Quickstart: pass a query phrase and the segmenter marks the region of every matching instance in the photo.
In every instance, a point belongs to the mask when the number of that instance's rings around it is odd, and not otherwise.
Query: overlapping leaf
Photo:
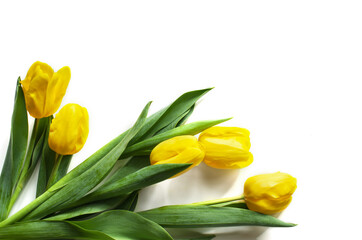
[[[80,221],[36,221],[20,223],[5,227],[0,228],[0,238],[6,240],[41,239],[76,239],[99,240],[132,240],[136,239],[151,240],[172,240],[172,237],[161,227],[157,224],[140,216],[137,214],[132,212],[121,210],[109,211],[88,220]]]
[[[146,167],[132,173],[110,184],[98,189],[98,190],[87,195],[78,201],[70,205],[70,207],[77,207],[79,208],[72,209],[50,219],[67,219],[71,217],[98,212],[110,209],[120,203],[119,200],[123,200],[134,191],[141,189],[145,187],[159,182],[169,178],[186,169],[190,164],[161,164]],[[103,200],[106,199],[111,199],[105,202],[99,200]]]
[[[175,205],[173,206],[169,206],[163,207],[141,212],[139,212],[140,215],[157,223],[164,227],[180,228],[191,227],[212,227],[235,226],[243,226],[248,225],[259,226],[282,227],[292,227],[296,225],[291,223],[286,223],[269,215],[266,215],[245,209],[234,208],[230,207],[197,206],[187,205]]]

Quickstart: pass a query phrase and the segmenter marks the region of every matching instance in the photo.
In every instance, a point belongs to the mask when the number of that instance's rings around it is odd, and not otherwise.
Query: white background
[[[206,231],[218,233],[217,239],[276,239],[280,240],[299,239],[360,239],[361,189],[361,174],[362,118],[361,114],[362,14],[361,1],[104,1],[12,1],[0,3],[0,120],[0,158],[2,163],[7,147],[15,85],[18,76],[24,77],[31,64],[38,60],[48,63],[56,70],[66,65],[71,66],[72,76],[63,104],[75,102],[87,107],[90,117],[90,132],[88,140],[82,151],[75,155],[72,168],[131,125],[147,101],[153,100],[152,112],[164,107],[185,91],[210,87],[216,87],[202,99],[189,121],[235,117],[223,125],[244,127],[250,130],[254,163],[243,170],[218,170],[202,165],[179,177],[143,190],[138,209],[145,209],[166,204],[185,203],[231,196],[241,193],[246,178],[259,173],[284,171],[298,178],[298,188],[288,209],[281,215],[279,219],[300,224],[293,228],[252,228],[240,227],[212,229]],[[34,197],[35,177],[16,205],[17,210]]]

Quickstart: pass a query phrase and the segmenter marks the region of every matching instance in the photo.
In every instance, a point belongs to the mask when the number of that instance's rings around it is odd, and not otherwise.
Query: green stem
[[[36,138],[38,130],[39,123],[39,119],[35,119],[32,133],[29,144],[27,150],[23,167],[21,173],[17,182],[13,193],[9,202],[7,215],[9,214],[14,204],[21,192],[25,184],[28,180],[30,176],[28,173],[28,171],[36,140]]]
[[[60,164],[61,161],[63,157],[63,155],[57,153],[55,159],[55,163],[51,173],[47,184],[47,188],[45,189],[48,189],[55,183],[57,179],[58,171]]]
[[[239,209],[242,205],[246,206],[246,204],[245,200],[238,200],[234,201],[222,203],[214,204],[210,206],[217,207],[225,207],[234,206],[238,205]]]
[[[238,195],[240,196],[225,198],[213,200],[211,200],[199,202],[188,204],[185,205],[193,205],[191,206],[200,205],[213,205],[222,203],[231,202],[239,200],[243,200],[244,198],[244,196],[242,195]]]

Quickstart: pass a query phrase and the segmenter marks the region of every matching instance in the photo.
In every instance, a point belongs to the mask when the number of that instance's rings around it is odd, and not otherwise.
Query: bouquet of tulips
[[[203,162],[212,168],[229,169],[245,168],[253,162],[253,156],[250,152],[249,131],[243,128],[214,126],[230,119],[210,120],[186,123],[193,111],[196,103],[209,89],[198,90],[185,93],[169,105],[150,116],[147,115],[151,102],[147,103],[132,127],[109,142],[68,173],[68,167],[73,155],[81,150],[87,139],[89,129],[87,109],[76,104],[67,104],[58,111],[67,88],[71,76],[69,67],[64,67],[56,72],[47,64],[36,61],[30,68],[25,79],[17,81],[8,150],[4,160],[0,180],[0,239],[128,239],[167,240],[174,239],[166,229],[175,228],[235,226],[249,225],[275,227],[292,227],[296,224],[283,222],[271,215],[286,209],[296,188],[296,179],[285,173],[263,174],[251,177],[245,182],[243,194],[235,197],[181,205],[171,205],[139,212],[135,212],[139,191],[148,186],[180,175]],[[22,209],[10,216],[10,211],[35,169],[39,169],[35,199]],[[28,138],[28,113],[35,119],[30,138]],[[211,239],[215,236],[189,236],[189,239]]]

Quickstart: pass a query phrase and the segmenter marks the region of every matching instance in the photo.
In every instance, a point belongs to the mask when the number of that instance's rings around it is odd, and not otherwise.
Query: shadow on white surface
[[[265,227],[244,226],[242,227],[233,227],[211,228],[198,228],[176,229],[166,229],[175,239],[179,238],[196,237],[201,234],[208,235],[216,235],[214,240],[235,240],[239,239],[248,240],[263,240],[262,234],[269,228]]]
[[[222,198],[230,189],[234,184],[240,173],[240,170],[226,170],[216,169],[209,167],[203,163],[191,170],[185,174],[178,177],[174,179],[171,179],[167,188],[167,199],[172,203],[179,203],[180,199],[186,200],[188,202],[181,202],[184,203],[190,203],[196,201],[208,200]],[[188,196],[185,199],[185,195]]]

